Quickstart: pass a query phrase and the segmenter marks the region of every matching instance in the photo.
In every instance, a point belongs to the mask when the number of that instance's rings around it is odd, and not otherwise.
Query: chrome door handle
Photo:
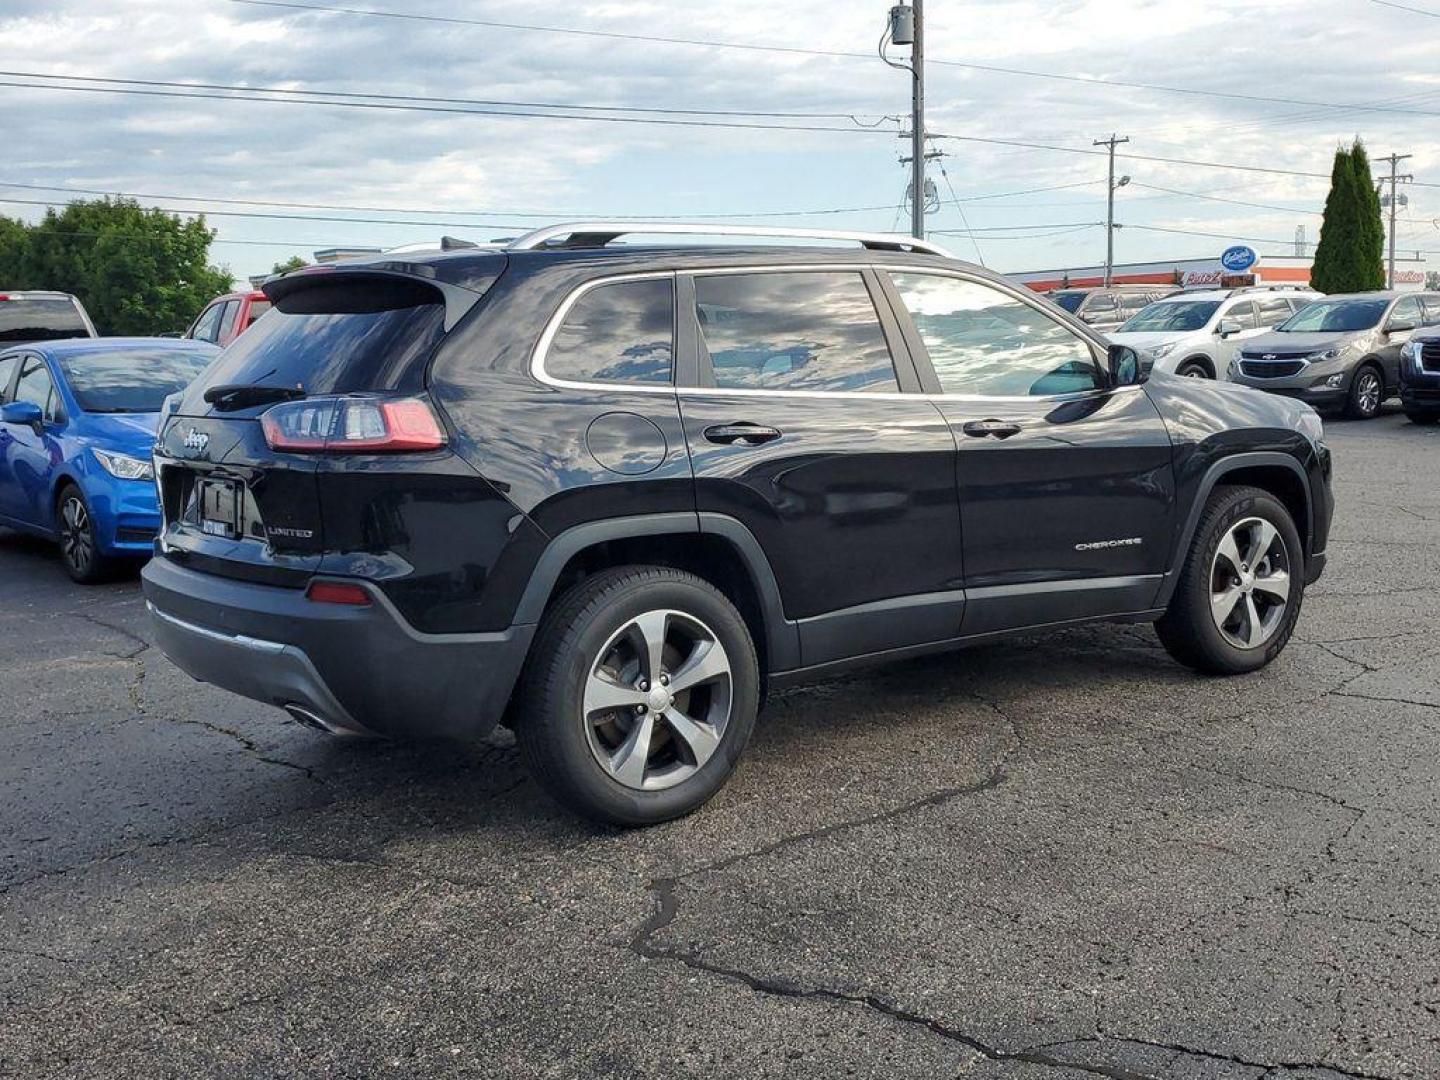
[[[968,436],[980,438],[989,437],[1004,439],[1020,433],[1022,427],[1016,422],[991,419],[966,422],[962,428],[963,433]]]
[[[778,429],[742,421],[729,424],[711,426],[704,430],[704,437],[710,442],[720,444],[737,444],[749,446],[756,446],[780,438],[782,433]]]

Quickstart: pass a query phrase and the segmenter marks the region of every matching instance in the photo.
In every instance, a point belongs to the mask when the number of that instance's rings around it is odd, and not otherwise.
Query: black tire
[[[514,715],[517,743],[533,776],[556,800],[583,817],[625,827],[652,825],[689,814],[709,800],[728,779],[752,735],[761,680],[754,644],[742,616],[721,592],[697,576],[667,567],[629,566],[604,571],[583,580],[556,601],[544,617],[533,646]],[[584,693],[591,676],[627,625],[647,612],[671,611],[698,622],[722,646],[729,665],[728,718],[710,757],[673,786],[651,791],[625,785],[602,765],[591,745],[601,737],[585,715]],[[686,744],[656,719],[655,728],[667,742],[657,753],[679,755]],[[612,712],[613,724],[636,723],[627,709]]]
[[[113,562],[100,552],[95,534],[93,517],[82,492],[71,482],[61,488],[56,503],[56,523],[62,565],[72,580],[82,584],[95,584],[108,580],[113,570]]]
[[[1270,663],[1288,643],[1303,602],[1305,578],[1305,556],[1298,531],[1286,507],[1271,494],[1257,488],[1218,486],[1208,500],[1182,568],[1168,609],[1155,626],[1163,646],[1175,660],[1205,674],[1234,675],[1254,671]],[[1290,585],[1286,607],[1278,613],[1275,626],[1263,642],[1252,648],[1238,647],[1222,632],[1211,612],[1213,571],[1219,546],[1232,528],[1253,517],[1273,524],[1284,544]]]
[[[1431,412],[1411,411],[1407,410],[1406,414],[1409,421],[1415,424],[1423,426],[1430,426],[1440,422],[1440,413]]]
[[[1213,375],[1205,362],[1197,359],[1189,359],[1180,364],[1176,371],[1177,376],[1207,379],[1214,379]]]
[[[1374,418],[1379,413],[1381,404],[1386,396],[1383,373],[1373,363],[1366,363],[1359,367],[1352,378],[1344,409],[1346,417],[1353,420],[1366,420]],[[1373,384],[1373,397],[1370,391]]]

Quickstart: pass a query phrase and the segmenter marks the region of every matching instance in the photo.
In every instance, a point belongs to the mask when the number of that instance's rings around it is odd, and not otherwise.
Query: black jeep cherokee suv
[[[861,248],[613,246],[626,226],[542,229],[502,249],[409,254],[291,274],[265,287],[275,308],[168,406],[154,459],[166,523],[143,582],[159,645],[183,670],[331,731],[477,738],[504,719],[541,783],[579,813],[626,825],[661,821],[697,808],[725,782],[749,739],[764,688],[1024,631],[1096,620],[1153,621],[1171,654],[1200,671],[1235,674],[1265,666],[1288,642],[1306,585],[1320,575],[1331,514],[1330,457],[1309,406],[1239,387],[1157,375],[1143,385],[1138,358],[1026,289],[911,240],[860,236]]]

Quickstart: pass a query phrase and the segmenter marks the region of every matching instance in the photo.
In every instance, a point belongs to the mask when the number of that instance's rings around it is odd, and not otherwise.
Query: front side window
[[[995,397],[1044,396],[1092,390],[1103,384],[1092,350],[1086,340],[1038,309],[989,285],[944,276],[915,273],[894,273],[892,277],[924,343],[944,394]]]
[[[708,352],[716,388],[825,392],[896,392],[899,388],[890,352],[865,280],[859,272],[779,272],[700,276],[695,279],[697,317],[704,346]]]
[[[219,324],[224,311],[224,303],[216,303],[204,311],[190,331],[189,337],[199,340],[208,341],[213,343],[217,341],[219,334]]]
[[[55,420],[56,416],[53,399],[53,382],[49,371],[43,360],[37,357],[31,357],[24,362],[13,399],[18,402],[30,402],[39,406],[47,420]]]
[[[1113,313],[1117,308],[1117,300],[1115,294],[1105,293],[1093,293],[1084,305],[1084,313],[1088,315]]]
[[[18,354],[0,357],[0,405],[9,400],[8,395],[9,385],[19,358]]]
[[[598,285],[581,294],[569,310],[551,342],[543,364],[548,374],[556,378],[573,381],[654,384],[667,384],[672,380],[674,341],[673,282],[668,278],[635,280]]]
[[[1412,296],[1404,298],[1397,302],[1390,317],[1390,324],[1397,328],[1408,326],[1412,328],[1422,325],[1422,309],[1420,299]]]
[[[1371,329],[1378,325],[1385,313],[1389,301],[1382,299],[1317,300],[1306,305],[1293,317],[1277,328],[1277,332],[1296,333],[1335,332],[1351,332]]]
[[[1082,292],[1070,291],[1050,293],[1049,298],[1055,303],[1072,314],[1078,313],[1086,295]]]

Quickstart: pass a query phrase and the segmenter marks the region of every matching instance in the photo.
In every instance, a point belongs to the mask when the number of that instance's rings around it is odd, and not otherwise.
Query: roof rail
[[[634,234],[657,235],[755,237],[852,241],[869,250],[902,251],[952,257],[945,248],[927,241],[899,235],[733,225],[635,222],[584,222],[552,225],[529,232],[510,241],[506,250],[532,250],[548,246],[570,249],[603,247],[620,237]]]

